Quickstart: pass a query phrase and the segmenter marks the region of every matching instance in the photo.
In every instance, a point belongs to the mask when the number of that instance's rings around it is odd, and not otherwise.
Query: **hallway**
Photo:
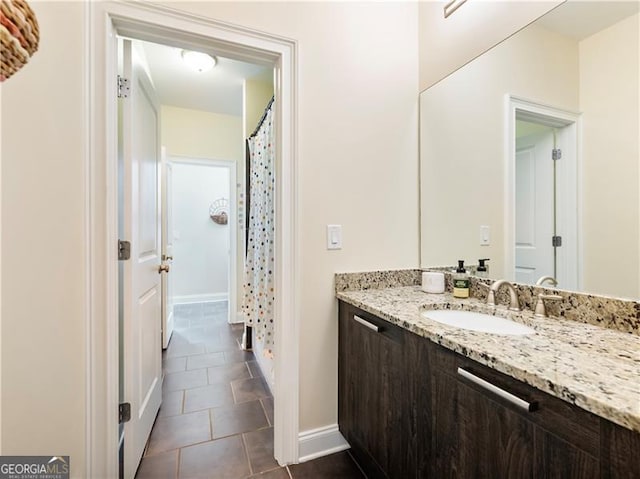
[[[211,302],[175,305],[175,329],[170,344],[163,357],[164,376],[162,404],[136,477],[140,479],[242,478],[257,477],[269,479],[308,478],[363,478],[348,452],[343,452],[298,465],[280,467],[273,457],[273,399],[252,352],[241,351],[239,344],[242,333],[242,325],[228,325],[227,320],[227,302]]]

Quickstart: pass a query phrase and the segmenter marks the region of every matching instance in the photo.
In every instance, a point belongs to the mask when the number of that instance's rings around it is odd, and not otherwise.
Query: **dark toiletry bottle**
[[[483,278],[488,278],[488,267],[485,263],[490,260],[487,258],[485,259],[479,259],[479,264],[477,268],[477,276]]]

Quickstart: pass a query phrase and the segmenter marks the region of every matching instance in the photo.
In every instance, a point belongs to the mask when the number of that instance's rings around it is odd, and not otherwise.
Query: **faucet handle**
[[[556,301],[560,301],[564,299],[562,296],[556,295],[549,295],[541,293],[537,295],[538,298],[535,309],[534,316],[538,317],[542,317],[544,318],[548,317],[545,304],[545,300]]]
[[[491,285],[489,285],[480,281],[477,281],[476,284],[484,289],[486,289],[487,293],[487,305],[491,306],[495,306],[496,305],[495,300],[495,294],[493,290],[491,289]]]

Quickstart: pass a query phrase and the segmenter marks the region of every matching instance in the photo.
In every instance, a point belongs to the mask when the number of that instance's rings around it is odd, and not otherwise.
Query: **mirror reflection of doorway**
[[[560,288],[574,290],[578,288],[578,224],[577,169],[578,141],[576,121],[561,115],[554,116],[549,108],[544,114],[533,109],[515,108],[515,212],[514,277],[517,282],[534,285],[541,277],[549,276],[556,279]]]
[[[516,123],[516,251],[515,276],[517,282],[534,285],[539,277],[546,276],[557,277],[557,247],[553,245],[552,237],[556,235],[557,182],[556,173],[556,161],[550,161],[553,150],[561,151],[557,142],[556,130],[546,125],[519,120]]]

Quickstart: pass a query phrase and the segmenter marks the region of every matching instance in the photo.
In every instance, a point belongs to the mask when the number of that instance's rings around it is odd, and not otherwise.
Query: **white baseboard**
[[[243,323],[244,321],[244,315],[241,311],[237,311],[235,317],[232,314],[231,317],[231,324],[236,324]]]
[[[215,293],[211,294],[188,295],[178,296],[174,296],[173,300],[174,304],[181,304],[200,303],[204,302],[227,301],[228,299],[228,293]]]
[[[332,425],[305,431],[299,432],[299,463],[309,461],[324,456],[339,452],[351,448],[339,431],[337,423]]]

